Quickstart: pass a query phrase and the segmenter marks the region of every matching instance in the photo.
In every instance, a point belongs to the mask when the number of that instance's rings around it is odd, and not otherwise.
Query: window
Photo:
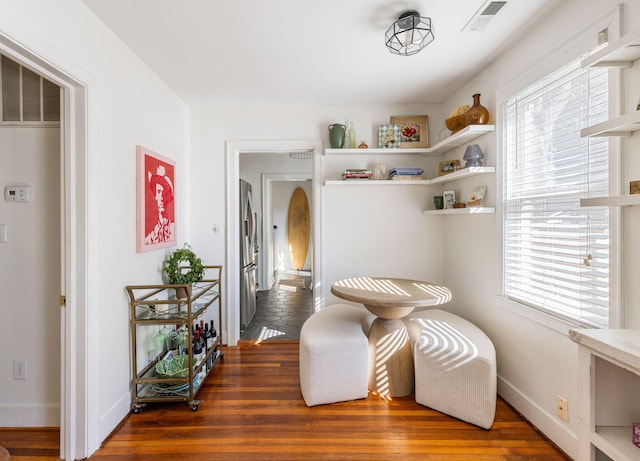
[[[503,219],[504,294],[507,298],[575,324],[602,327],[608,327],[609,296],[609,207],[580,207],[580,198],[608,195],[608,141],[604,138],[581,138],[579,129],[608,119],[608,70],[599,68],[580,69],[579,62],[575,62],[507,99],[504,106]]]

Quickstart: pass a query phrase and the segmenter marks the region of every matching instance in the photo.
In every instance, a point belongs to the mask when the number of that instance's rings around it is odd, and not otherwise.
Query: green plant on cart
[[[169,284],[189,284],[199,281],[203,278],[205,270],[202,260],[198,257],[189,245],[186,242],[183,247],[173,251],[165,261],[163,269],[167,276],[167,280]]]

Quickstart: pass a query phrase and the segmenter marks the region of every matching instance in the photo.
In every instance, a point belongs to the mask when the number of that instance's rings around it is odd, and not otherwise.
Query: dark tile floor
[[[299,339],[300,329],[305,320],[312,314],[313,298],[313,293],[310,288],[311,278],[307,276],[280,274],[271,290],[258,291],[257,298],[256,314],[250,323],[241,333],[241,339],[254,340],[281,339]]]

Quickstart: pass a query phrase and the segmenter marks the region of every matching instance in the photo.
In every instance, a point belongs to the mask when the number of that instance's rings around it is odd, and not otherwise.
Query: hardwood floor
[[[211,374],[198,395],[204,401],[194,413],[186,403],[166,404],[150,404],[139,414],[130,414],[91,459],[96,461],[149,460],[245,460],[249,461],[356,460],[445,460],[564,461],[569,460],[502,401],[498,401],[495,424],[488,431],[454,419],[417,404],[411,396],[388,401],[371,394],[367,399],[307,408],[301,397],[298,374],[298,341],[268,341],[257,344],[245,341],[238,347],[226,348],[223,364]],[[57,459],[57,452],[51,453],[50,445],[58,430],[26,431],[0,429],[0,444],[9,450],[14,461]]]

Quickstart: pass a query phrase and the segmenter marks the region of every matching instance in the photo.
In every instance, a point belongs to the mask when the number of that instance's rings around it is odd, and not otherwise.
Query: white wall
[[[124,288],[127,284],[156,283],[161,281],[160,267],[165,256],[164,250],[135,253],[136,200],[135,145],[141,144],[177,161],[177,212],[179,241],[189,235],[189,111],[176,95],[78,0],[11,0],[0,3],[0,32],[85,84],[88,90],[88,110],[87,209],[78,211],[88,216],[86,257],[88,261],[88,305],[78,307],[87,311],[87,323],[76,327],[88,331],[88,344],[79,344],[88,349],[87,374],[89,386],[87,404],[88,431],[89,455],[124,417],[130,408],[130,346],[128,302]],[[20,407],[33,403],[16,392],[6,397]],[[23,341],[24,333],[20,328],[3,332],[13,342]],[[17,289],[31,290],[30,281],[24,281]],[[48,400],[42,397],[38,403],[43,404]],[[27,356],[29,360],[35,362],[35,357]]]
[[[409,105],[404,106],[314,106],[310,107],[292,106],[257,107],[237,106],[229,107],[213,106],[197,107],[192,109],[192,144],[193,184],[192,205],[194,210],[210,209],[212,214],[199,217],[200,225],[193,228],[192,239],[207,260],[218,261],[225,259],[224,241],[210,231],[215,223],[224,222],[225,207],[225,141],[272,139],[322,139],[325,146],[329,146],[328,125],[353,119],[358,140],[364,140],[372,147],[377,146],[377,129],[380,124],[388,123],[391,115],[429,114],[430,119],[440,120],[439,106]],[[325,284],[321,289],[330,303],[329,285],[345,275],[363,275],[362,264],[366,264],[367,274],[376,275],[388,272],[392,262],[404,275],[441,281],[443,277],[443,257],[441,239],[441,222],[425,220],[421,213],[432,196],[425,188],[412,186],[408,188],[397,188],[391,195],[372,187],[370,198],[355,189],[322,189],[323,246],[327,252],[335,248],[353,248],[348,252],[322,254],[324,268],[321,277]],[[324,235],[324,230],[336,232],[348,228],[347,223],[338,217],[355,220],[354,210],[358,210],[358,218],[355,226],[363,231]],[[436,123],[430,127],[430,139],[436,139],[441,126]],[[430,241],[430,245],[411,244],[417,240],[426,239]],[[392,261],[388,260],[392,245],[396,249]],[[366,248],[361,245],[367,241],[374,242]],[[393,224],[401,222],[403,226],[399,228]],[[204,182],[211,187],[202,188]]]
[[[572,457],[576,457],[577,412],[577,346],[567,337],[566,328],[557,330],[508,308],[499,296],[499,214],[492,219],[477,219],[472,216],[449,216],[446,225],[446,282],[455,295],[450,308],[482,327],[495,343],[498,357],[499,393]],[[539,73],[538,78],[578,55],[562,51],[570,41],[584,52],[595,45],[598,26],[589,35],[590,41],[580,40],[574,43],[574,37],[594,23],[602,24],[601,19],[609,16],[618,2],[614,0],[574,0],[561,3],[515,40],[506,54],[487,67],[485,71],[459,91],[445,106],[452,108],[463,103],[470,103],[472,93],[482,92],[482,103],[496,116],[496,94],[504,89],[522,84]],[[638,285],[640,248],[636,231],[640,214],[640,207],[628,207],[624,209],[625,233],[622,248],[624,260],[622,279],[628,328],[640,328],[640,293]],[[623,155],[622,191],[628,191],[628,181],[640,177],[640,164],[636,156],[640,144],[635,136],[624,141],[627,153]],[[628,110],[633,110],[640,94],[640,82],[637,63],[629,76],[625,96]],[[640,9],[637,2],[625,2],[625,30],[636,29],[640,19]],[[565,422],[556,416],[556,395],[567,397],[569,405],[569,423]],[[492,140],[488,153],[495,160],[498,147]]]
[[[31,426],[35,425],[58,426],[60,422],[60,308],[57,303],[60,292],[60,129],[56,127],[41,128],[0,126],[0,188],[3,192],[7,185],[27,185],[31,187],[32,199],[30,203],[13,203],[0,198],[0,223],[7,225],[7,242],[0,244],[0,293],[4,330],[0,337],[0,426]],[[13,359],[27,359],[28,380],[13,380]]]

